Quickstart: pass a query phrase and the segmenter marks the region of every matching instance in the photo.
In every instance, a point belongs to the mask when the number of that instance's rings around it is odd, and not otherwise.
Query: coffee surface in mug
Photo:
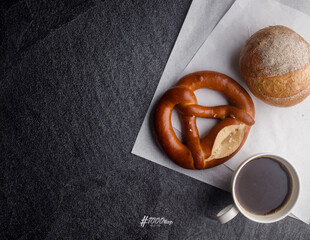
[[[235,187],[235,193],[238,201],[243,208],[247,211],[257,215],[265,215],[274,213],[286,204],[291,192],[291,178],[285,167],[279,162],[273,159],[266,157],[261,157],[248,162],[240,171],[236,180]]]

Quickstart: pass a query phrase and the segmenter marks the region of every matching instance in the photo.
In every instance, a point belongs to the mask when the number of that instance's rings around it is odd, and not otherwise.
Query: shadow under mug
[[[240,212],[246,217],[251,220],[256,222],[263,223],[270,223],[278,221],[284,218],[290,214],[298,199],[300,190],[300,183],[299,178],[297,172],[293,166],[289,162],[283,158],[278,156],[266,153],[262,153],[253,156],[244,161],[238,168],[234,173],[231,184],[232,194],[234,202],[220,211],[217,215],[218,221],[223,224],[231,220]],[[238,197],[236,193],[236,181],[238,178],[239,174],[247,163],[258,158],[270,158],[277,161],[285,167],[287,172],[290,177],[291,181],[290,195],[284,206],[274,213],[265,215],[261,215],[255,214],[245,210],[244,208],[238,200]]]

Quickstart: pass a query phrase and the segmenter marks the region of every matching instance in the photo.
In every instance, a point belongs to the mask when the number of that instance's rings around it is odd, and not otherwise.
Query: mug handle
[[[239,212],[235,205],[236,204],[230,204],[219,212],[216,217],[217,217],[217,220],[222,224],[224,224],[233,219]]]

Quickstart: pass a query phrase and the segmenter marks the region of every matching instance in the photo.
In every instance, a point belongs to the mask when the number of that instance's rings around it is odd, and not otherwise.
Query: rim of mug
[[[300,194],[300,181],[299,176],[297,171],[292,164],[288,162],[285,158],[281,157],[281,156],[270,153],[260,153],[253,155],[242,162],[240,166],[238,168],[234,173],[232,177],[231,187],[233,199],[236,207],[244,216],[253,221],[261,223],[269,223],[276,222],[281,220],[290,214],[292,209],[293,209],[297,202]],[[275,219],[270,219],[271,214],[270,216],[266,215],[267,216],[261,215],[256,215],[249,212],[244,209],[239,202],[236,196],[235,189],[235,184],[238,176],[240,172],[247,163],[261,157],[268,157],[278,161],[278,162],[282,163],[289,172],[292,179],[292,182],[294,177],[294,185],[296,185],[294,192],[295,192],[293,201],[291,198],[293,196],[290,196],[290,200],[286,203],[286,205],[290,204],[291,205],[289,209],[284,213],[280,216]]]

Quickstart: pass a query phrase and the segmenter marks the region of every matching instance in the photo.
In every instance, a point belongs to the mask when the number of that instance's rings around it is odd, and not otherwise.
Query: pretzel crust
[[[231,78],[221,73],[209,71],[200,71],[184,76],[175,86],[167,90],[158,103],[155,112],[155,130],[158,141],[164,151],[175,163],[184,168],[191,169],[204,169],[214,167],[225,162],[238,152],[245,142],[251,127],[254,123],[255,111],[253,102],[247,91]],[[212,107],[208,107],[197,105],[197,100],[194,91],[201,88],[206,88],[221,92],[227,98],[231,105],[227,105]],[[196,124],[196,117],[211,118],[223,119],[217,124],[200,140]],[[181,142],[176,136],[171,123],[171,117],[172,111],[175,107],[181,116],[183,122],[186,145]],[[231,144],[232,138],[235,143]]]

